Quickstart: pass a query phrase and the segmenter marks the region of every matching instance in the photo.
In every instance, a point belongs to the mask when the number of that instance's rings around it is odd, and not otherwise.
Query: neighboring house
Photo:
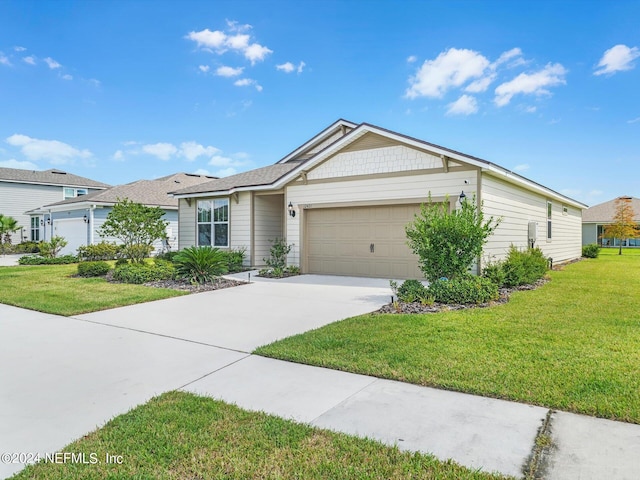
[[[607,225],[613,223],[616,212],[616,199],[621,198],[630,199],[633,210],[635,214],[634,221],[640,224],[640,199],[628,196],[624,196],[590,207],[583,212],[582,229],[582,244],[584,245],[596,243],[601,246],[606,247],[620,247],[620,239],[603,238],[604,228]],[[640,247],[640,239],[629,239],[622,242],[624,247]]]
[[[167,193],[181,187],[187,187],[210,181],[216,177],[192,174],[179,173],[153,180],[142,180],[54,203],[49,204],[30,212],[33,218],[42,218],[46,228],[46,238],[49,239],[53,236],[63,236],[68,243],[61,254],[75,254],[78,246],[98,243],[103,240],[118,242],[115,238],[102,238],[98,232],[115,203],[125,198],[144,205],[161,207],[165,213],[162,219],[169,222],[167,229],[167,243],[158,242],[153,246],[157,251],[167,248],[176,249],[178,236],[178,201]]]
[[[62,171],[54,169],[43,171],[37,171],[7,168],[0,168],[0,213],[15,218],[22,229],[12,236],[13,243],[27,240],[38,241],[43,239],[45,227],[43,216],[31,216],[26,212],[42,205],[75,197],[106,189],[109,185]]]
[[[486,260],[504,258],[511,244],[523,248],[530,244],[530,237],[555,262],[565,262],[581,256],[580,234],[583,204],[492,163],[375,126],[339,120],[273,165],[179,190],[173,193],[179,200],[179,246],[210,245],[225,248],[246,248],[247,264],[259,267],[269,255],[270,241],[281,236],[294,246],[288,258],[289,263],[300,266],[303,273],[350,275],[390,278],[422,278],[417,259],[406,245],[405,225],[413,220],[421,205],[430,198],[435,202],[446,202],[448,209],[455,209],[464,191],[467,200],[476,199],[487,216],[502,217],[502,221],[484,249],[484,256],[475,266],[476,272]]]

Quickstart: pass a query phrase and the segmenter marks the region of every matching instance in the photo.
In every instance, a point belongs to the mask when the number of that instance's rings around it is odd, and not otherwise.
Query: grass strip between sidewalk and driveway
[[[258,348],[254,354],[428,386],[529,403],[551,408],[640,424],[640,298],[637,287],[640,283],[640,252],[627,250],[620,257],[616,251],[603,251],[600,258],[583,260],[550,273],[551,281],[537,290],[514,293],[507,304],[492,307],[418,315],[370,314],[347,319]]]
[[[22,266],[0,268],[0,303],[53,314],[68,316],[178,296],[187,293],[175,290],[149,287],[140,285],[109,283],[103,278],[92,278],[72,277],[77,271],[77,264],[64,265]]]
[[[400,451],[397,447],[388,447],[374,441],[318,429],[262,413],[249,412],[222,402],[181,392],[169,392],[153,399],[148,403],[110,421],[102,428],[67,446],[63,451],[78,455],[84,453],[87,464],[69,461],[64,463],[41,463],[30,466],[12,478],[16,480],[36,479],[45,480],[80,478],[87,479],[121,478],[158,479],[204,478],[209,479],[411,479],[474,479],[479,480],[502,479],[507,477],[470,470],[450,461],[443,462],[430,455]],[[107,454],[117,459],[122,463],[106,463]]]

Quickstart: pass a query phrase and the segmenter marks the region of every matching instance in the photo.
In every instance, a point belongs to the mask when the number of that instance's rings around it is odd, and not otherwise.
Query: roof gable
[[[316,135],[299,147],[281,159],[276,163],[286,163],[292,161],[304,161],[314,156],[325,148],[341,138],[357,127],[357,124],[343,119],[340,119]]]
[[[583,213],[583,223],[608,223],[612,222],[616,212],[616,200],[626,197],[631,199],[631,205],[635,213],[634,218],[635,222],[640,222],[640,199],[628,196],[623,196],[593,206],[587,209]]]

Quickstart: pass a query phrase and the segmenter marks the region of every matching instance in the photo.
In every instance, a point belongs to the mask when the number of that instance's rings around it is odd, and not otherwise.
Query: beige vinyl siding
[[[238,203],[234,196],[229,197],[230,213],[229,219],[230,237],[229,244],[230,248],[237,249],[242,248],[246,249],[245,256],[245,265],[249,265],[251,256],[251,192],[238,192]]]
[[[191,204],[190,206],[186,199],[181,198],[179,201],[179,218],[178,222],[179,234],[178,248],[181,249],[188,247],[194,246],[197,244],[196,237],[196,219],[197,199],[190,199]]]
[[[325,208],[335,204],[355,203],[361,204],[399,201],[406,203],[426,202],[430,192],[432,197],[457,196],[463,189],[469,197],[476,191],[477,175],[475,171],[460,171],[445,173],[435,173],[413,174],[384,177],[380,176],[351,180],[330,181],[305,185],[301,182],[296,182],[287,186],[285,204],[292,202],[297,212],[296,218],[287,217],[286,233],[288,242],[295,244],[288,259],[291,264],[300,265],[300,254],[301,236],[300,227],[303,223],[304,209],[321,206]]]
[[[559,200],[529,191],[492,176],[485,172],[482,176],[481,192],[485,216],[502,217],[502,222],[489,240],[484,251],[484,260],[497,260],[505,257],[511,244],[519,248],[526,248],[528,244],[528,222],[537,222],[537,239],[535,246],[540,247],[546,256],[553,258],[555,262],[562,262],[581,257],[581,210],[564,204]],[[547,241],[547,201],[552,201],[552,239]],[[563,206],[567,206],[567,214],[563,215]]]
[[[263,266],[265,263],[263,259],[269,257],[272,241],[278,238],[282,238],[284,234],[283,227],[285,207],[283,197],[280,193],[276,195],[254,195],[254,243],[255,253],[253,261],[253,266]]]

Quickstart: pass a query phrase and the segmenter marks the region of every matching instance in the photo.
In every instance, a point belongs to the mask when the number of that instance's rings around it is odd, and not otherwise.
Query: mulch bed
[[[517,291],[534,290],[547,283],[549,279],[544,277],[533,284],[520,286],[511,288],[501,288],[499,291],[499,299],[491,302],[479,304],[447,304],[435,303],[432,305],[423,305],[418,302],[406,303],[399,301],[387,304],[374,313],[395,314],[421,314],[460,310],[476,308],[484,308],[507,303],[509,300],[510,294]]]
[[[247,284],[247,282],[224,278],[219,278],[214,281],[203,284],[193,284],[186,280],[164,280],[144,283],[143,285],[146,286],[158,288],[164,288],[185,291],[192,293],[197,293],[233,287]],[[113,271],[110,271],[106,276],[106,280],[112,283],[123,283],[113,280]]]

